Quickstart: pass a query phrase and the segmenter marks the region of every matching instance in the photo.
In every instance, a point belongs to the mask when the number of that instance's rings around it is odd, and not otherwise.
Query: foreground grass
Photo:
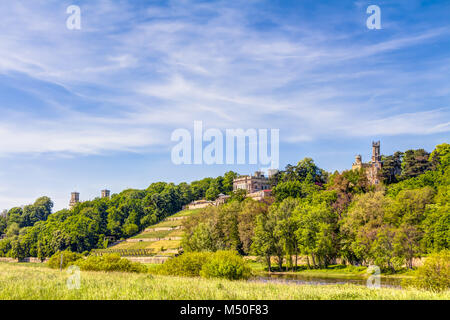
[[[73,299],[161,299],[165,300],[180,299],[196,300],[209,299],[231,300],[236,299],[273,300],[300,299],[330,299],[334,300],[347,299],[441,299],[450,300],[450,292],[441,293],[439,294],[415,290],[403,290],[383,288],[375,291],[362,286],[348,285],[332,285],[320,286],[296,285],[273,283],[261,283],[241,281],[211,280],[199,278],[187,278],[156,276],[148,274],[129,274],[119,273],[81,272],[81,288],[77,290],[68,290],[66,284],[68,274],[64,271],[62,272],[35,265],[0,263],[0,299],[40,299],[44,300]]]

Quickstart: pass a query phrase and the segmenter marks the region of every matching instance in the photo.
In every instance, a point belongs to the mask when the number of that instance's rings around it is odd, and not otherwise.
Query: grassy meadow
[[[65,271],[53,270],[42,264],[30,264],[0,263],[0,299],[37,299],[46,300],[103,299],[107,300],[112,299],[160,299],[164,300],[181,299],[195,300],[212,299],[231,300],[235,299],[278,300],[298,299],[305,300],[311,299],[316,300],[330,299],[334,300],[349,299],[450,299],[450,292],[435,293],[410,289],[401,290],[388,288],[370,289],[363,286],[349,285],[324,285],[318,286],[275,283],[266,283],[242,281],[213,280],[200,278],[188,278],[161,276],[146,274],[112,273],[98,272],[81,272],[81,288],[77,290],[69,290],[66,285],[69,274]]]

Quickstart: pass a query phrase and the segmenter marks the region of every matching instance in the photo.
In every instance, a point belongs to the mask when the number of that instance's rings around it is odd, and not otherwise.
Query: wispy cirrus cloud
[[[357,131],[362,135],[369,136],[367,137],[382,135],[390,136],[391,135],[423,135],[450,132],[450,108],[429,111],[401,114],[381,119],[369,120],[359,124],[354,124],[349,128],[342,128],[344,132],[346,132],[351,129]]]
[[[422,100],[448,91],[448,75],[437,79],[424,78],[428,74],[439,73],[440,63],[429,65],[426,72],[411,70],[412,63],[394,56],[427,44],[433,45],[449,35],[449,26],[433,26],[427,29],[398,30],[369,42],[362,36],[368,31],[363,28],[330,32],[312,28],[314,24],[301,26],[293,19],[285,19],[269,10],[261,10],[260,2],[250,3],[171,1],[165,6],[148,5],[144,9],[128,1],[104,1],[82,1],[83,29],[77,33],[65,29],[65,3],[50,1],[41,7],[33,3],[2,4],[1,9],[7,18],[0,23],[4,31],[0,38],[0,72],[7,77],[13,74],[32,78],[42,83],[35,86],[39,92],[46,83],[63,88],[69,96],[62,110],[56,109],[31,117],[25,113],[20,117],[1,119],[0,129],[4,142],[0,144],[2,154],[19,152],[94,153],[108,151],[123,151],[168,144],[165,139],[174,128],[192,123],[195,119],[206,119],[209,126],[220,127],[283,127],[282,140],[291,141],[313,140],[336,134],[355,136],[354,123],[362,123],[367,135],[423,134],[448,131],[448,114],[441,109],[447,107],[448,97],[433,105],[420,105]],[[403,94],[422,80],[434,88],[429,91]],[[33,94],[35,98],[46,104],[45,91]],[[266,27],[251,13],[259,8]],[[25,124],[26,130],[15,134],[16,123]],[[11,112],[12,105],[6,102],[0,107]],[[329,13],[330,21],[339,21],[339,17]],[[379,70],[377,63],[383,63],[383,71]],[[413,104],[413,110],[405,109]]]

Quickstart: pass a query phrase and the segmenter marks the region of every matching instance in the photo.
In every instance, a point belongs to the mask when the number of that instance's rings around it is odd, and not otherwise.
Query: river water
[[[322,285],[345,284],[351,284],[358,285],[367,286],[367,280],[360,277],[350,276],[344,278],[342,277],[335,277],[327,276],[325,277],[304,275],[300,274],[278,274],[273,273],[260,276],[256,277],[249,281],[259,282],[263,282],[284,283],[302,285]],[[385,278],[381,277],[380,282],[382,287],[397,288],[401,288],[401,280],[392,278]]]

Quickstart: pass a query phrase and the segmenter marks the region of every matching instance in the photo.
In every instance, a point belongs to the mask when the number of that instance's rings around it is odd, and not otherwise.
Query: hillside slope
[[[117,244],[110,247],[107,249],[146,249],[149,255],[156,255],[171,256],[177,254],[181,249],[181,240],[184,233],[182,226],[183,220],[192,215],[200,214],[201,209],[196,209],[192,210],[183,210],[165,219],[157,224],[149,226],[142,232]]]

